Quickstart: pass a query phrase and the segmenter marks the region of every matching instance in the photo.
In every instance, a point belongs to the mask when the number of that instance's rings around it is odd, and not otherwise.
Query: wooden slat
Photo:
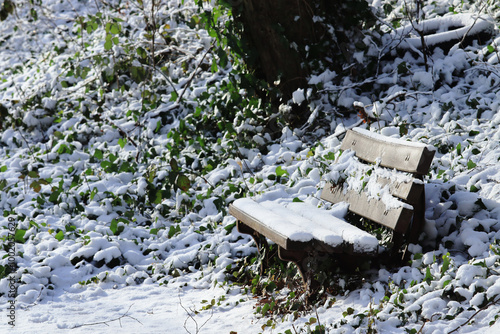
[[[290,239],[286,236],[281,234],[267,226],[263,224],[263,223],[247,213],[230,204],[229,207],[229,213],[239,221],[243,222],[246,225],[258,233],[265,236],[273,241],[280,246],[286,249],[289,249],[291,243]]]
[[[334,203],[345,202],[349,203],[349,211],[371,220],[394,230],[399,233],[406,233],[414,211],[403,207],[395,209],[387,209],[385,204],[381,201],[376,199],[371,199],[363,192],[359,193],[355,191],[349,191],[344,194],[341,186],[332,188],[326,187],[322,190],[321,198],[327,201]]]
[[[376,163],[377,159],[381,159],[381,166],[399,169],[397,170],[423,175],[427,174],[435,152],[430,150],[424,146],[416,146],[405,144],[405,141],[389,140],[383,140],[382,136],[376,138],[372,135],[368,135],[358,131],[348,130],[341,146],[342,150],[352,149],[356,152],[356,156],[361,159],[371,163]]]
[[[385,178],[378,178],[377,181],[382,187],[389,184],[389,191],[392,195],[405,201],[409,203],[415,203],[420,200],[420,196],[424,188],[424,184],[419,181],[421,180],[415,180],[407,182],[395,182],[389,179]],[[332,185],[327,185],[330,187]]]

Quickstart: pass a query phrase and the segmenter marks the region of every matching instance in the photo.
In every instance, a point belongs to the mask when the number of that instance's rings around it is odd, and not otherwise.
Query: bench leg
[[[422,190],[419,202],[414,205],[414,215],[408,242],[411,243],[417,243],[425,223],[425,190]]]
[[[409,253],[407,250],[409,242],[410,243],[416,244],[423,229],[425,222],[425,189],[423,189],[419,199],[416,203],[412,204],[414,208],[414,213],[412,222],[408,234],[404,251],[401,260],[405,261],[409,260]],[[397,240],[400,244],[393,248],[400,248],[403,242],[403,237],[399,236]]]
[[[256,244],[259,253],[262,258],[260,272],[261,277],[265,270],[269,265],[269,251],[270,249],[267,241],[265,237],[264,237],[256,231],[243,223],[241,221],[237,221],[237,230],[241,233],[250,235],[254,240]]]
[[[296,251],[286,250],[280,246],[278,252],[279,258],[285,261],[289,261],[294,263],[297,267],[305,285],[310,292],[318,290],[321,285],[314,277],[314,268],[311,268],[314,260],[314,257],[309,256],[305,251]]]

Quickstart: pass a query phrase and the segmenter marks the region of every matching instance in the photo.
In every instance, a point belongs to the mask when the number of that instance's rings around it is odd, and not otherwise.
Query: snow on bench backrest
[[[358,128],[348,131],[341,145],[341,150],[346,150],[350,149],[356,152],[357,157],[370,163],[374,163],[380,160],[380,165],[389,168],[395,168],[402,171],[423,175],[427,174],[435,152],[433,147],[420,143],[416,143],[388,137]]]
[[[337,168],[349,168],[343,173],[348,175],[347,179],[326,184],[320,198],[333,203],[348,202],[350,211],[394,230],[403,234],[407,233],[414,211],[413,205],[422,200],[421,195],[424,189],[423,182],[405,173],[411,173],[419,176],[427,174],[434,155],[434,149],[424,144],[405,141],[376,134],[362,129],[348,130],[340,148],[345,151],[336,163]],[[363,167],[357,167],[361,165],[368,166],[357,159],[376,165],[375,167],[370,167],[370,176],[363,174]],[[371,186],[373,180],[376,186]],[[358,186],[362,183],[363,187]]]

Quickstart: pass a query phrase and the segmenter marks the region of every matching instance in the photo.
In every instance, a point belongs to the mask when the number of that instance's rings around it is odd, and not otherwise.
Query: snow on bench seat
[[[246,198],[242,198],[234,201],[233,206],[238,209],[250,215],[257,220],[262,225],[271,230],[292,241],[299,242],[308,242],[314,239],[323,242],[329,246],[336,247],[346,244],[352,245],[355,253],[371,253],[376,252],[379,245],[378,240],[372,235],[354,226],[343,220],[333,216],[326,211],[304,203],[288,203],[286,207],[274,201],[267,201],[258,203],[251,199]]]

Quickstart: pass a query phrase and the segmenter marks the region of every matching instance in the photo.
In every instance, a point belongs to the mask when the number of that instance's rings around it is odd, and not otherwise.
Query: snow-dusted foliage
[[[418,9],[412,1],[376,0],[371,3],[379,24],[365,33],[364,45],[355,45],[357,64],[346,64],[343,74],[317,65],[309,79],[309,88],[295,92],[292,100],[277,107],[243,87],[251,77],[231,68],[241,64],[205,28],[203,20],[216,2],[169,0],[155,4],[150,1],[33,0],[0,0],[0,240],[0,301],[3,311],[15,303],[17,329],[47,332],[106,320],[89,310],[81,311],[80,303],[103,300],[99,307],[111,313],[117,302],[124,314],[133,299],[141,299],[144,313],[132,310],[132,330],[138,331],[147,326],[161,332],[170,323],[173,331],[185,330],[187,317],[193,321],[200,312],[211,332],[304,332],[315,329],[335,333],[393,333],[486,331],[498,318],[500,251],[497,242],[500,236],[500,96],[497,29],[491,31],[493,37],[448,47],[401,50],[393,31],[413,23],[418,29],[426,20],[466,13],[479,14],[498,25],[499,8],[493,1],[420,1]],[[358,125],[374,133],[433,146],[437,151],[426,182],[426,225],[419,244],[409,246],[412,261],[394,269],[381,267],[362,273],[365,279],[352,286],[348,277],[336,276],[313,307],[307,308],[290,288],[302,289],[279,275],[293,270],[283,265],[265,278],[258,276],[258,256],[252,239],[236,231],[234,218],[226,214],[228,204],[241,197],[284,203],[302,201],[320,208],[326,206],[318,197],[327,178],[349,167],[348,153],[340,157],[346,168],[331,167],[338,155],[344,129]],[[309,120],[299,129],[290,129],[285,125],[294,103],[306,103],[310,110]],[[152,310],[178,301],[181,316]],[[218,8],[212,18],[223,23],[229,16]],[[192,288],[219,295],[210,301]],[[245,275],[248,286],[231,285]],[[9,319],[2,315],[0,328],[9,327]],[[184,309],[181,296],[191,304]],[[73,317],[83,312],[87,319]]]

